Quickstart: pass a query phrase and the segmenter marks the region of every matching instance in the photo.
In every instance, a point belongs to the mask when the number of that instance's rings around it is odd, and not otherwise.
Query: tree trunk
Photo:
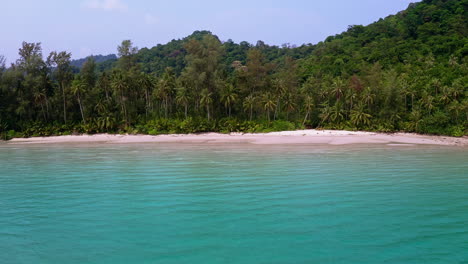
[[[46,111],[46,116],[48,120],[50,116],[49,111],[49,102],[47,96],[48,95],[45,95],[45,99]]]
[[[303,124],[304,126],[307,120],[309,115],[309,111],[307,111],[303,122]]]
[[[63,105],[64,118],[64,122],[67,123],[66,107],[66,106],[65,90],[64,90],[65,88],[63,82],[61,83],[62,89]]]
[[[46,121],[47,121],[46,115],[44,109],[44,104],[42,101],[40,105],[41,105],[41,111],[45,122]]]
[[[146,103],[145,110],[145,115],[147,119],[148,116],[149,104],[149,100],[148,91],[149,90],[145,89],[145,99]]]
[[[85,117],[84,118],[84,113],[81,101],[80,96],[78,96],[78,101],[79,105],[82,118],[84,124],[86,124]]]

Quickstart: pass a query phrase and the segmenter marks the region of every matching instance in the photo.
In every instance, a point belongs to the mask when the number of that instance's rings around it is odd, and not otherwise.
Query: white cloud
[[[128,10],[128,6],[120,0],[87,0],[82,3],[83,7],[91,9],[100,9],[108,11],[126,11]]]
[[[146,14],[144,17],[145,23],[149,25],[152,25],[157,24],[158,20],[157,18],[150,14]]]

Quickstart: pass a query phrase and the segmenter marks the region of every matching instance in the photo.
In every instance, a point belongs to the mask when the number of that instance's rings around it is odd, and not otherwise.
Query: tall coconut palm
[[[256,102],[257,101],[255,96],[252,94],[250,94],[244,99],[243,106],[245,112],[249,111],[249,120],[252,121],[253,114],[253,110],[255,106]]]
[[[154,80],[152,76],[146,73],[141,72],[139,76],[138,81],[139,86],[144,90],[145,102],[145,116],[148,116],[148,113],[151,108],[151,98],[150,94],[154,87]]]
[[[289,118],[289,114],[295,110],[297,105],[295,101],[295,98],[293,94],[289,93],[288,92],[285,96],[284,102],[284,106],[286,113],[286,120],[290,119]]]
[[[235,87],[231,84],[228,84],[223,87],[225,88],[221,90],[221,101],[228,110],[228,114],[230,118],[231,116],[232,105],[236,102],[237,98],[237,95]]]
[[[278,78],[273,81],[273,85],[275,89],[274,92],[277,99],[276,107],[274,117],[275,120],[278,117],[280,109],[281,109],[281,99],[285,96],[286,92],[286,86],[284,80]]]
[[[180,87],[176,89],[176,103],[184,106],[184,111],[185,117],[187,120],[188,114],[188,108],[190,97],[189,99],[188,90],[184,87]]]
[[[127,97],[125,96],[128,88],[128,86],[126,78],[121,72],[118,72],[113,75],[112,84],[112,86],[116,94],[118,95],[121,107],[122,113],[123,114],[125,123],[128,125],[128,113],[127,109],[126,104]]]
[[[33,93],[34,103],[40,105],[41,109],[41,112],[45,122],[47,119],[46,113],[44,105],[46,104],[46,94],[44,90],[45,89],[37,88],[39,89],[34,89]]]
[[[157,97],[162,101],[163,109],[164,107],[165,118],[168,118],[169,104],[172,92],[172,88],[171,85],[170,80],[164,78],[159,81],[159,84],[156,93]]]
[[[210,107],[213,101],[212,94],[209,90],[205,88],[201,92],[200,104],[204,106],[205,106],[207,114],[207,119],[210,120]]]
[[[272,93],[268,93],[264,94],[262,102],[263,106],[263,108],[266,112],[268,121],[270,122],[271,120],[270,116],[270,112],[275,110],[276,105],[275,98],[270,94]]]

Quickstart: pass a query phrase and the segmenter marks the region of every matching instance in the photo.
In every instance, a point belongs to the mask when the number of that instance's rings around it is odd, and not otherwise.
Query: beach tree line
[[[350,26],[347,31],[314,45],[293,46],[286,44],[280,47],[268,45],[259,40],[255,45],[244,42],[222,41],[208,31],[198,31],[188,37],[151,48],[138,50],[130,40],[123,41],[117,48],[118,56],[98,63],[91,57],[75,66],[70,53],[63,51],[43,55],[41,44],[24,42],[19,51],[19,59],[7,67],[4,58],[0,56],[0,131],[2,137],[111,132],[160,134],[165,133],[187,133],[213,131],[224,132],[255,132],[304,128],[319,128],[382,131],[401,131],[461,136],[467,134],[468,115],[467,22],[467,0],[458,1],[427,0],[409,6],[406,10],[367,26]]]

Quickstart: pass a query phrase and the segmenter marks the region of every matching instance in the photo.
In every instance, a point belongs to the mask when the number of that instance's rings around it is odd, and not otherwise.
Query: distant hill
[[[100,64],[106,62],[113,61],[117,61],[117,56],[114,54],[111,54],[107,55],[92,55],[85,58],[74,60],[71,61],[71,66],[75,67],[80,69],[86,61],[90,57],[94,59],[97,64]]]

